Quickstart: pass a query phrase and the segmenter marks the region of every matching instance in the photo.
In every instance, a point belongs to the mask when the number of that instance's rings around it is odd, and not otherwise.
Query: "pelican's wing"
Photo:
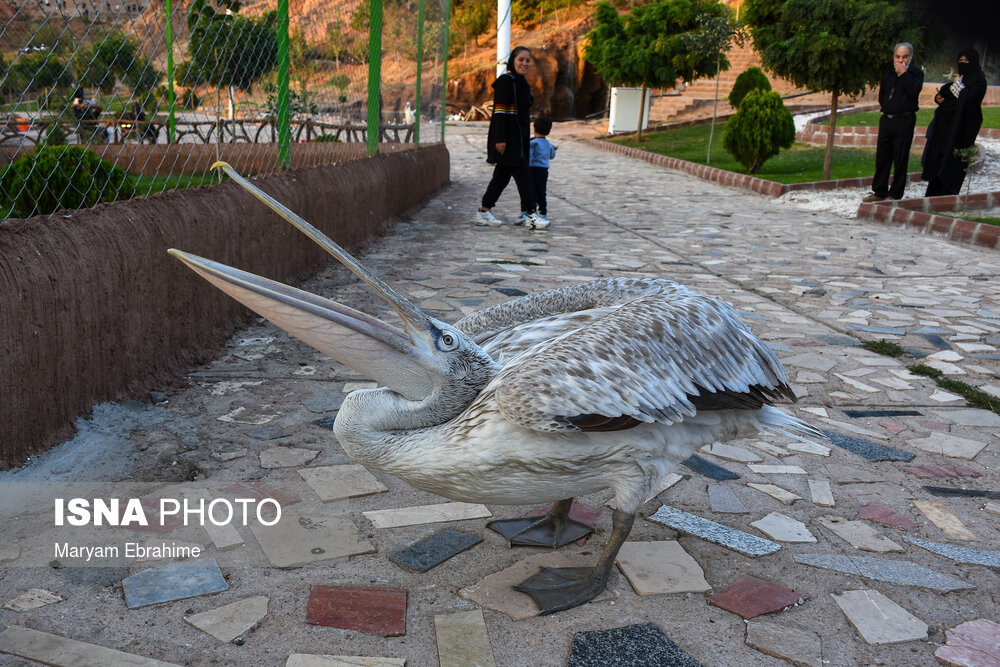
[[[684,289],[671,289],[630,299],[583,326],[566,331],[510,360],[491,383],[501,412],[507,419],[526,427],[543,431],[603,430],[626,428],[644,422],[675,423],[698,410],[732,408],[756,409],[779,398],[795,399],[775,354],[740,321],[733,307]]]

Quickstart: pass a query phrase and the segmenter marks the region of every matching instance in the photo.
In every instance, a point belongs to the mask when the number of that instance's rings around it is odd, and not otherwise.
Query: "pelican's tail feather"
[[[829,440],[823,432],[797,417],[788,414],[772,406],[764,406],[755,413],[762,426],[770,430],[806,443],[819,445],[810,438],[820,440]]]

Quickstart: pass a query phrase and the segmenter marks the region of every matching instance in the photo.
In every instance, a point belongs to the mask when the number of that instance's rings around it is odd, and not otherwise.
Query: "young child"
[[[556,156],[556,147],[547,138],[551,130],[552,122],[550,118],[541,114],[534,122],[534,136],[530,143],[530,151],[529,166],[537,204],[537,214],[547,221],[547,210],[546,193],[549,165],[549,161]]]

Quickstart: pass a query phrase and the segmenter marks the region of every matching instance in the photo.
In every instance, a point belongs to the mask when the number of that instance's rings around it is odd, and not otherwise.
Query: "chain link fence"
[[[222,158],[244,172],[260,174],[337,162],[442,139],[449,0],[295,0],[289,11],[289,0],[20,0],[0,6],[0,227],[18,219],[215,181],[209,165]]]

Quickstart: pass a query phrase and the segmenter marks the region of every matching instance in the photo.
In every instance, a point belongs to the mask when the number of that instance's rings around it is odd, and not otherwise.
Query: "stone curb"
[[[857,219],[905,227],[951,240],[997,250],[1000,243],[1000,226],[933,214],[926,211],[961,211],[968,207],[983,209],[1000,206],[1000,192],[918,198],[861,204],[856,214]],[[789,184],[783,184],[616,144],[601,139],[581,138],[583,142],[593,147],[621,154],[659,166],[684,172],[702,179],[774,197],[793,191],[814,190],[830,190],[853,187],[862,187],[870,184],[871,178],[867,177]],[[907,174],[910,181],[920,180],[920,172]]]

